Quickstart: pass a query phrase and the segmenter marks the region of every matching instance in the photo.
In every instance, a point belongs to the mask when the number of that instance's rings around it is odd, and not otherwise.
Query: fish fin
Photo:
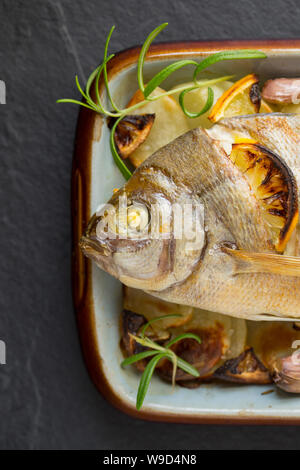
[[[295,317],[285,317],[278,316],[274,314],[255,314],[257,315],[247,316],[247,321],[253,321],[258,322],[263,321],[267,321],[276,322],[274,321],[283,322],[295,322]]]
[[[235,274],[248,273],[268,273],[289,276],[300,277],[300,257],[293,257],[270,253],[263,253],[249,252],[242,250],[233,249],[227,246],[223,245],[221,250],[234,258],[236,263],[235,270]]]

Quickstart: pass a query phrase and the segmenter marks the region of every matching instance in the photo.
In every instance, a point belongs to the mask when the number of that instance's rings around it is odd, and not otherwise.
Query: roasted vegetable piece
[[[223,315],[213,312],[198,309],[194,309],[193,315],[190,321],[181,326],[180,328],[172,330],[172,334],[175,335],[180,334],[180,332],[191,332],[200,329],[211,338],[219,338],[219,344],[215,347],[221,350],[221,355],[222,361],[235,357],[236,357],[245,350],[246,344],[247,329],[245,320]]]
[[[201,328],[200,324],[198,330],[188,331],[195,334],[201,338],[201,345],[192,339],[183,339],[170,348],[180,357],[196,368],[200,374],[201,378],[212,375],[215,366],[221,361],[223,346],[223,328],[221,324],[216,324],[214,328],[207,329]],[[159,375],[164,379],[170,381],[172,380],[172,364],[164,360],[158,368]],[[195,380],[192,376],[179,369],[178,368],[176,375],[176,380],[178,381]]]
[[[215,377],[222,380],[231,382],[247,384],[267,384],[272,382],[269,371],[259,360],[256,356],[252,348],[248,348],[236,358],[231,359],[227,361],[219,368],[215,371],[214,376]]]
[[[300,358],[298,353],[300,341],[300,331],[295,330],[292,322],[247,322],[248,326],[248,342],[254,349],[256,355],[266,368],[268,368],[274,381],[279,388],[291,393],[300,393]]]
[[[288,357],[279,358],[274,362],[273,367],[273,379],[277,386],[282,389],[290,393],[300,393],[300,355],[297,359],[292,355],[286,356]]]
[[[121,317],[121,329],[122,333],[121,342],[121,346],[127,356],[132,356],[130,355],[137,354],[145,349],[133,339],[131,335],[135,335],[136,336],[141,328],[147,321],[144,316],[127,310],[123,310]],[[147,361],[143,360],[135,363],[136,366],[141,372],[144,368]]]
[[[262,92],[262,96],[266,101],[277,104],[298,104],[298,100],[300,95],[300,78],[278,78],[276,79],[272,79],[267,81],[264,86]]]
[[[153,125],[155,117],[155,114],[144,114],[140,115],[128,115],[121,120],[117,126],[114,135],[116,147],[119,154],[122,158],[126,158],[144,142],[148,135]],[[113,127],[114,120],[111,118],[109,118],[108,123],[109,128]]]
[[[174,314],[179,314],[183,316],[166,318],[152,324],[147,330],[147,335],[153,340],[165,345],[169,339],[185,333],[193,333],[201,337],[201,344],[192,339],[181,340],[172,347],[175,353],[197,369],[201,376],[197,381],[201,382],[212,376],[215,369],[228,359],[239,355],[245,349],[246,339],[246,322],[242,320],[167,302],[158,299],[137,289],[125,288],[124,293],[123,332],[125,339],[124,343],[127,347],[125,352],[129,355],[138,352],[134,347],[135,341],[129,336],[129,332],[135,335],[142,324],[141,318],[148,321],[163,315]],[[172,380],[172,364],[166,360],[157,365],[157,370],[161,377],[167,380]],[[177,381],[195,380],[192,376],[178,369],[176,377]],[[131,309],[137,313],[130,312]]]
[[[199,328],[193,331],[188,331],[201,337],[201,344],[192,339],[183,339],[170,348],[180,357],[196,368],[202,376],[199,382],[212,376],[217,365],[222,361],[223,353],[226,348],[224,336],[224,327],[220,324],[216,323],[215,327],[207,328]],[[127,357],[140,352],[146,350],[134,340],[131,335],[137,335],[141,328],[146,322],[146,317],[127,310],[122,311],[122,345]],[[156,369],[161,378],[171,382],[172,378],[173,366],[168,360],[162,360],[159,364]],[[186,373],[180,369],[177,369],[176,377],[176,381],[190,381],[195,379],[191,375]],[[138,370],[143,371],[148,360],[144,360],[136,363]],[[165,345],[168,341],[161,341],[161,345]],[[176,329],[175,337],[178,333],[179,329]],[[187,332],[180,329],[181,334]]]

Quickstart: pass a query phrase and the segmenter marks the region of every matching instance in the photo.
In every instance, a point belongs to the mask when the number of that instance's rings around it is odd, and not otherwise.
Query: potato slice
[[[200,375],[200,379],[195,379],[181,370],[177,370],[176,380],[182,382],[189,381],[193,381],[193,386],[213,376],[214,371],[230,358],[238,356],[245,350],[247,333],[246,324],[244,320],[194,308],[193,318],[180,327],[176,328],[170,328],[171,337],[175,337],[180,334],[190,332],[198,335],[202,339],[200,344],[192,339],[185,339],[175,344],[172,349],[177,355],[196,367]],[[172,374],[172,367],[168,361],[164,361],[160,364],[159,371],[159,375],[166,380],[171,380]]]
[[[131,114],[155,114],[155,119],[153,125],[147,138],[129,157],[134,166],[138,167],[142,162],[156,151],[187,131],[189,130],[187,119],[177,101],[171,96],[165,96],[156,101],[149,101],[143,106],[132,112]],[[131,106],[143,100],[144,98],[142,93],[139,89],[131,99],[127,106]],[[151,96],[156,96],[164,92],[162,88],[157,88],[152,94]]]
[[[186,338],[174,344],[171,348],[176,354],[176,355],[195,367],[198,371],[200,375],[199,381],[201,382],[205,378],[212,377],[214,371],[222,360],[223,340],[223,331],[221,325],[215,325],[210,328],[202,328],[200,324],[197,329],[193,329],[191,332],[198,335],[202,339],[200,344],[195,340],[190,338]],[[159,366],[159,375],[166,380],[171,381],[172,379],[173,365],[168,361],[164,359]],[[182,382],[193,380],[196,380],[189,374],[180,369],[177,369],[176,376],[176,380]]]
[[[204,106],[206,102],[207,98],[207,86],[194,90],[186,94],[184,98],[184,103],[187,110],[191,112],[199,112]],[[208,118],[209,113],[210,115],[210,110],[198,118],[187,118],[189,129],[193,129],[199,127],[209,128],[212,126],[212,122]],[[217,101],[223,94],[227,90],[234,84],[230,81],[223,81],[210,86],[214,93],[214,99],[213,106]],[[192,82],[187,82],[179,85],[184,86],[187,88],[191,87],[195,84]],[[178,102],[179,98],[179,93],[175,93],[177,94],[172,95]],[[172,89],[179,87],[178,85]]]
[[[300,113],[300,104],[289,104],[281,107],[281,112],[286,113]]]
[[[245,320],[209,311],[198,309],[194,309],[193,315],[190,321],[185,323],[180,329],[184,332],[192,331],[201,329],[206,330],[218,328],[221,328],[222,332],[222,359],[225,360],[236,357],[244,351],[246,344],[247,329]],[[181,334],[177,330],[172,333]]]
[[[172,327],[180,327],[190,320],[193,314],[193,308],[186,306],[168,302],[161,300],[146,293],[141,290],[124,286],[124,295],[123,302],[124,308],[131,311],[144,316],[149,321],[160,316],[172,314],[180,314],[180,317],[171,317],[155,322],[148,331],[158,338],[163,339],[170,336],[166,331],[166,330]]]
[[[214,371],[226,361],[243,353],[246,347],[246,340],[247,332],[245,320],[167,302],[158,299],[137,289],[124,287],[124,309],[122,317],[122,338],[127,354],[131,354],[138,351],[136,343],[130,337],[129,333],[137,334],[140,327],[149,321],[160,316],[174,313],[181,314],[181,317],[171,317],[153,323],[146,333],[154,340],[164,342],[183,333],[190,332],[198,334],[202,340],[200,345],[193,339],[185,339],[175,344],[172,348],[178,355],[196,367],[200,373],[200,381],[204,378],[212,377]],[[167,361],[162,361],[158,367],[159,375],[166,380],[172,380],[172,365]],[[178,369],[175,380],[182,381],[193,380],[193,377]],[[139,363],[140,368],[146,363]]]

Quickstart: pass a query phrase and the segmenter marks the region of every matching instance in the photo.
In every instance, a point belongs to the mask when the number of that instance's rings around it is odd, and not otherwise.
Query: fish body
[[[276,114],[244,116],[223,120],[209,131],[199,128],[195,129],[179,137],[153,154],[136,170],[131,178],[109,201],[109,206],[120,212],[119,197],[126,197],[128,210],[143,205],[149,213],[149,222],[147,226],[156,224],[163,237],[155,238],[148,236],[104,239],[99,236],[99,226],[108,218],[107,214],[94,215],[81,242],[82,251],[104,269],[128,286],[141,289],[163,300],[248,319],[300,318],[300,279],[295,269],[295,275],[285,275],[285,265],[277,271],[260,260],[260,267],[251,259],[251,267],[245,267],[234,254],[240,250],[250,253],[267,254],[275,258],[280,266],[286,257],[277,254],[272,238],[272,230],[264,220],[261,208],[244,175],[229,159],[228,150],[234,140],[230,141],[230,136],[237,134],[250,138],[276,152],[283,159],[293,172],[296,183],[300,184],[299,132],[300,128],[300,115]],[[194,229],[196,239],[195,244],[185,232],[180,238],[174,237],[174,207],[202,207],[202,212],[195,210],[189,214],[189,223]],[[288,255],[299,256],[298,230],[296,228],[286,249]],[[164,220],[170,221],[167,227],[153,218],[152,206],[163,208]],[[221,248],[230,247],[227,251]]]

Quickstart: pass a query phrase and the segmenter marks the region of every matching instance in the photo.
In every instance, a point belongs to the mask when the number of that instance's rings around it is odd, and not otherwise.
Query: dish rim
[[[244,416],[238,415],[229,417],[220,413],[212,415],[185,416],[167,412],[162,413],[138,410],[124,401],[118,396],[106,377],[101,358],[100,344],[98,348],[92,292],[92,262],[83,256],[78,245],[79,240],[89,221],[90,213],[92,146],[93,142],[100,139],[103,121],[101,117],[87,108],[81,107],[78,117],[72,168],[71,195],[72,230],[72,286],[73,300],[77,321],[82,351],[89,374],[96,387],[111,404],[120,410],[136,418],[153,421],[201,424],[276,425],[300,425],[300,417],[279,417],[250,415]],[[274,39],[266,40],[193,41],[158,43],[151,46],[146,59],[151,60],[185,56],[230,49],[251,48],[261,48],[268,51],[278,52],[288,50],[300,54],[300,39]],[[140,46],[137,46],[118,52],[108,64],[108,79],[112,78],[118,73],[136,62],[140,51]],[[100,84],[101,91],[104,86],[103,79]]]

